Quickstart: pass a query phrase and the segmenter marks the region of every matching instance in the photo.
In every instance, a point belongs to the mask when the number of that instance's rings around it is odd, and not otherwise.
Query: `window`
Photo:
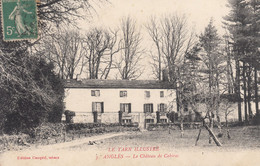
[[[91,96],[95,96],[96,97],[100,96],[100,90],[91,90]]]
[[[122,123],[127,124],[131,123],[131,119],[124,119],[123,118]]]
[[[144,104],[144,113],[150,112],[148,113],[153,113],[153,104]]]
[[[167,105],[163,103],[158,104],[158,108],[157,106],[159,112],[166,112],[167,110]]]
[[[120,103],[120,111],[128,113],[131,113],[131,103]]]
[[[92,112],[95,112],[104,113],[104,103],[102,102],[92,102]]]
[[[127,91],[120,91],[120,97],[127,97]]]
[[[163,98],[164,96],[164,91],[160,91],[160,97]]]
[[[145,91],[145,96],[146,98],[150,98],[150,91]]]
[[[167,119],[160,119],[160,122],[163,123],[167,123]]]
[[[154,119],[145,119],[145,122],[148,123],[154,123]]]

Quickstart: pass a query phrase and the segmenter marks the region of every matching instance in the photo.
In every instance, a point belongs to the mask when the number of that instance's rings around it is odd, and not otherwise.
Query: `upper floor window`
[[[131,103],[120,103],[120,111],[128,113],[131,113]]]
[[[163,98],[164,96],[164,91],[160,91],[160,97]]]
[[[95,112],[104,113],[104,103],[102,102],[92,102],[92,112]]]
[[[144,104],[144,113],[150,112],[148,113],[153,113],[153,104]]]
[[[145,91],[145,96],[146,98],[150,98],[151,94],[150,96],[150,91]]]
[[[100,96],[100,90],[91,90],[91,96],[96,96],[96,97]]]
[[[127,97],[127,91],[120,91],[120,97]]]
[[[158,104],[158,111],[161,112],[166,112],[167,108],[167,105],[163,103],[159,103],[161,104]]]

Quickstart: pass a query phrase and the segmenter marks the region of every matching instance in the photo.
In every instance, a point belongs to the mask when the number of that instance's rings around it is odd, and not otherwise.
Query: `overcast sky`
[[[165,14],[177,12],[179,13],[186,14],[190,24],[194,25],[198,33],[202,32],[206,25],[208,24],[211,17],[215,20],[215,24],[219,29],[221,34],[224,31],[220,29],[221,25],[222,17],[226,15],[229,10],[226,6],[228,0],[109,0],[110,3],[100,5],[96,10],[97,15],[86,24],[82,22],[83,27],[86,28],[90,26],[94,26],[98,25],[103,26],[114,26],[119,24],[119,21],[122,17],[130,15],[136,18],[138,24],[142,25],[146,24],[149,17],[153,15],[157,15],[159,16]]]
[[[106,4],[102,3],[99,7],[96,7],[96,13],[93,18],[89,19],[86,21],[81,21],[80,26],[84,31],[91,27],[101,26],[104,27],[118,27],[120,23],[120,19],[129,15],[135,18],[139,26],[143,26],[147,24],[150,16],[162,16],[166,14],[177,13],[186,15],[188,22],[197,33],[198,35],[202,32],[209,22],[212,17],[214,21],[214,24],[217,28],[220,35],[224,35],[224,31],[222,28],[222,17],[228,14],[229,9],[226,5],[228,0],[108,0],[111,2]],[[146,66],[146,71],[141,79],[151,79],[151,71],[148,65],[148,69]],[[143,37],[145,41],[150,40],[145,28],[142,28],[141,32]],[[149,45],[146,41],[144,45]]]

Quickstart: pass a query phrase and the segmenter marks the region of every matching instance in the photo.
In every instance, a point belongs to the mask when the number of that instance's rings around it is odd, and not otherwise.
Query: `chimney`
[[[163,82],[168,82],[169,80],[169,73],[167,69],[163,69],[162,71],[162,75],[163,79],[162,77]]]

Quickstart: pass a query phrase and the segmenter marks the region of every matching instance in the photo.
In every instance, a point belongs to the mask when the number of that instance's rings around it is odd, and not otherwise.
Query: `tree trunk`
[[[242,122],[242,113],[241,109],[240,94],[240,67],[239,62],[240,61],[236,60],[236,76],[235,91],[236,95],[238,102],[237,101],[238,105],[238,116],[239,122]]]
[[[184,130],[183,121],[184,117],[183,119],[183,113],[181,109],[180,111],[180,126],[181,134],[181,138],[183,138],[184,134]]]
[[[258,100],[258,87],[257,83],[258,85],[257,81],[258,77],[257,76],[257,69],[255,66],[254,71],[254,79],[255,93],[255,103],[256,115],[258,116],[259,115]]]
[[[227,114],[225,114],[225,117],[226,127],[228,127],[228,121]]]
[[[196,140],[195,145],[196,147],[199,140],[201,132],[201,129],[199,129],[199,133]]]
[[[246,66],[244,61],[243,64],[243,82],[244,88],[243,86],[244,90],[243,88],[244,94],[242,95],[244,95],[243,99],[244,97],[244,108],[245,118],[245,122],[249,121],[248,120],[247,111],[247,94],[246,96],[247,91],[246,78],[245,71],[246,73]]]
[[[219,76],[217,73],[217,81],[216,79],[217,83],[216,81],[217,85],[217,99],[216,103],[217,101],[216,106],[217,106],[216,111],[216,115],[219,131],[221,134],[222,132],[222,130],[220,117],[219,113],[220,101],[220,95],[219,80]]]
[[[251,78],[251,68],[252,67],[248,66],[247,76],[248,80],[247,78],[248,93],[248,99],[247,97],[248,106],[249,120],[251,120],[253,116],[252,110],[251,107],[251,95],[252,97],[251,92],[251,81],[252,83]]]
[[[212,132],[213,129],[213,124],[214,126],[213,121],[213,114],[212,113],[208,113],[210,114],[209,117],[209,127]],[[209,144],[213,143],[212,142],[212,136],[213,135],[209,134]]]

